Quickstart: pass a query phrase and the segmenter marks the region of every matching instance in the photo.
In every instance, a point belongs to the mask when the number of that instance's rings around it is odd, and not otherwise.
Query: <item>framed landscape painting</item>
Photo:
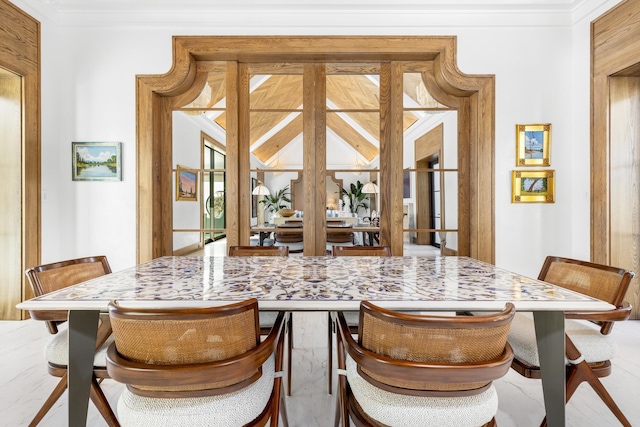
[[[555,170],[517,171],[512,171],[512,203],[555,203]]]
[[[178,165],[176,173],[176,182],[175,186],[176,190],[176,201],[197,201],[198,183],[198,175],[196,171],[188,169]]]
[[[550,142],[551,124],[531,124],[527,125],[516,125],[516,166],[550,166]]]
[[[72,142],[72,181],[122,181],[121,142]]]

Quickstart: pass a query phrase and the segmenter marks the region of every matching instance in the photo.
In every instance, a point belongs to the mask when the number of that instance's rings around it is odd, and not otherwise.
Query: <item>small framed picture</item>
[[[72,142],[72,181],[122,181],[122,173],[121,142]]]
[[[516,126],[516,166],[550,166],[550,144],[551,124],[534,124],[522,125],[520,124]]]
[[[178,165],[176,172],[176,182],[175,186],[176,190],[176,201],[197,201],[198,187],[198,173],[194,170]]]
[[[524,171],[514,170],[512,173],[512,203],[555,203],[555,170],[546,170]]]

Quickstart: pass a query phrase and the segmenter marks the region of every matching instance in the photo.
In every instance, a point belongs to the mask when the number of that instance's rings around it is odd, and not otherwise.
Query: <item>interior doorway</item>
[[[40,156],[40,23],[6,0],[0,0],[0,27],[5,30],[0,38],[0,134],[2,152],[0,159],[0,178],[3,184],[0,188],[0,292],[0,320],[17,320],[25,318],[28,314],[16,308],[16,304],[33,296],[24,274],[25,269],[41,263],[40,198],[41,187]]]
[[[631,319],[640,319],[640,224],[637,213],[640,208],[640,152],[638,148],[640,144],[640,39],[637,32],[640,27],[640,2],[622,2],[591,23],[592,63],[591,94],[591,261],[628,269],[636,273],[625,298],[632,306]]]
[[[22,102],[22,77],[5,69],[0,68],[0,149],[3,154],[0,158],[0,180],[3,184],[0,188],[0,234],[2,238],[0,246],[0,279],[2,283],[2,297],[15,302],[20,301],[21,293],[21,288],[10,284],[14,283],[21,283],[23,275],[21,257],[22,247],[21,230],[22,212],[21,197],[22,193],[21,186],[22,181],[20,167],[21,162],[22,130],[21,122]],[[11,307],[7,307],[2,318],[11,318]]]

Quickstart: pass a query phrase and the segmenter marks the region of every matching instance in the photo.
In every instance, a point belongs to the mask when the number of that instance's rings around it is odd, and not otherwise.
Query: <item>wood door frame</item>
[[[21,232],[21,272],[41,263],[41,255],[41,113],[40,106],[41,102],[40,35],[40,23],[20,9],[6,0],[0,0],[0,27],[4,29],[0,42],[0,66],[22,77],[22,103],[23,107],[22,120],[22,163],[19,167],[22,184],[21,193],[22,227]],[[15,308],[16,303],[34,297],[23,273],[20,282],[15,284],[4,284],[0,292],[3,305],[0,311],[4,319],[23,319],[27,317],[27,313]],[[19,286],[20,290],[8,290],[4,286]],[[15,296],[20,295],[19,301]]]
[[[389,86],[385,76],[401,73],[399,62],[422,61],[431,63],[434,71],[424,74],[428,89],[438,101],[458,107],[460,182],[467,183],[460,188],[459,253],[492,263],[495,257],[494,190],[495,80],[494,75],[467,75],[460,72],[456,63],[456,36],[420,36],[363,37],[357,36],[255,36],[174,36],[173,41],[173,66],[166,75],[137,76],[137,261],[141,262],[171,253],[172,245],[171,181],[167,172],[171,170],[171,101],[191,88],[199,73],[198,64],[214,61],[236,61],[239,70],[250,62],[295,62],[306,63],[340,61],[347,57],[351,62],[382,62],[381,85],[381,98],[401,99],[402,88]],[[234,149],[238,161],[229,165],[229,194],[238,194],[237,203],[230,203],[230,216],[238,222],[228,225],[230,244],[237,244],[249,236],[249,202],[237,189],[249,187],[248,134],[237,125],[248,99],[248,82],[238,82],[238,91],[233,93],[238,77],[245,73],[229,70],[227,76],[227,106],[228,110],[227,137],[228,157],[232,158]],[[389,126],[381,124],[381,176],[388,177],[381,191],[381,241],[391,244],[395,253],[402,253],[402,239],[390,239],[396,235],[402,236],[402,168],[401,147],[391,143],[402,135],[402,110],[395,107],[381,113]],[[305,182],[324,183],[324,166],[319,163],[320,153],[313,153],[304,163],[314,167],[306,169]],[[324,216],[325,202],[318,192],[318,200],[312,200],[313,212],[304,212],[307,219]],[[312,137],[322,129],[305,129],[305,133]],[[319,72],[305,66],[305,72],[313,74]],[[309,94],[311,102],[324,102]]]
[[[591,25],[591,160],[591,261],[608,264],[610,260],[611,239],[610,235],[609,158],[610,145],[608,120],[609,116],[609,78],[631,68],[640,62],[640,3],[624,1],[594,21]],[[640,73],[640,69],[635,71]]]
[[[611,210],[617,208],[611,204],[611,152],[617,149],[610,137],[611,128],[610,121],[610,83],[619,76],[640,76],[640,3],[636,1],[623,1],[592,22],[591,27],[591,135],[590,142],[591,164],[591,176],[590,185],[591,193],[590,244],[591,262],[610,264],[617,261],[612,258],[613,236]],[[633,307],[631,318],[640,318],[638,280],[637,278],[631,284],[626,298]],[[625,269],[631,266],[619,265]]]

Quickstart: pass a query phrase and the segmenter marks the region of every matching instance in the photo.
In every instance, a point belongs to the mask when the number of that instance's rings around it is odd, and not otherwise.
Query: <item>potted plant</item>
[[[343,188],[341,189],[342,197],[346,196],[349,202],[349,209],[351,213],[357,214],[360,208],[368,209],[368,205],[365,201],[367,194],[362,192],[363,186],[365,185],[358,180],[356,184],[352,183],[350,185],[349,192]]]
[[[272,213],[276,213],[281,210],[289,207],[284,203],[291,203],[291,199],[288,197],[292,194],[288,193],[289,187],[288,185],[271,195],[265,195],[263,199],[258,202],[263,204],[266,210]]]

